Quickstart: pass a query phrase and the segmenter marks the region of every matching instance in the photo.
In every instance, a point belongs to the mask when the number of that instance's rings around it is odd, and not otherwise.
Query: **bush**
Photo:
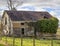
[[[37,22],[37,26],[39,30],[39,32],[44,33],[56,33],[57,32],[58,24],[58,19],[54,17],[53,17],[49,19],[45,19],[39,20]]]

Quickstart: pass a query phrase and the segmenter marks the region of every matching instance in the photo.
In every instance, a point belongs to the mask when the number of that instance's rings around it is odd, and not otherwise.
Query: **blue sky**
[[[18,4],[19,3],[20,5],[18,7],[16,7],[17,8],[17,10],[30,10],[30,11],[48,11],[51,14],[56,17],[60,20],[60,0],[17,0],[18,1],[18,3],[17,2],[15,4]],[[0,0],[0,13],[2,13],[1,11],[6,10],[6,9],[9,9],[7,8],[7,3],[6,0]],[[23,1],[23,4],[20,4],[21,1]],[[13,0],[13,1],[16,1],[16,0]]]

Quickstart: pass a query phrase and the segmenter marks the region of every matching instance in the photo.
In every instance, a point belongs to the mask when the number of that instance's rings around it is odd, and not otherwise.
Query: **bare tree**
[[[23,0],[7,0],[7,5],[9,6],[7,6],[9,10],[16,10],[16,6],[17,7],[23,4]]]

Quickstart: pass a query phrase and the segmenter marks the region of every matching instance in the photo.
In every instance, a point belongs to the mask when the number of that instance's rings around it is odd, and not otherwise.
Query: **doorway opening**
[[[22,35],[24,35],[24,28],[22,28],[21,31]]]

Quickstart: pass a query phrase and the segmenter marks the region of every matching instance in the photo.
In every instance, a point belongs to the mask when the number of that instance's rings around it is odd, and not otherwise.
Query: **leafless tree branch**
[[[9,10],[12,10],[13,8],[17,9],[15,8],[23,4],[23,0],[7,0],[7,5],[9,6],[7,6]]]

